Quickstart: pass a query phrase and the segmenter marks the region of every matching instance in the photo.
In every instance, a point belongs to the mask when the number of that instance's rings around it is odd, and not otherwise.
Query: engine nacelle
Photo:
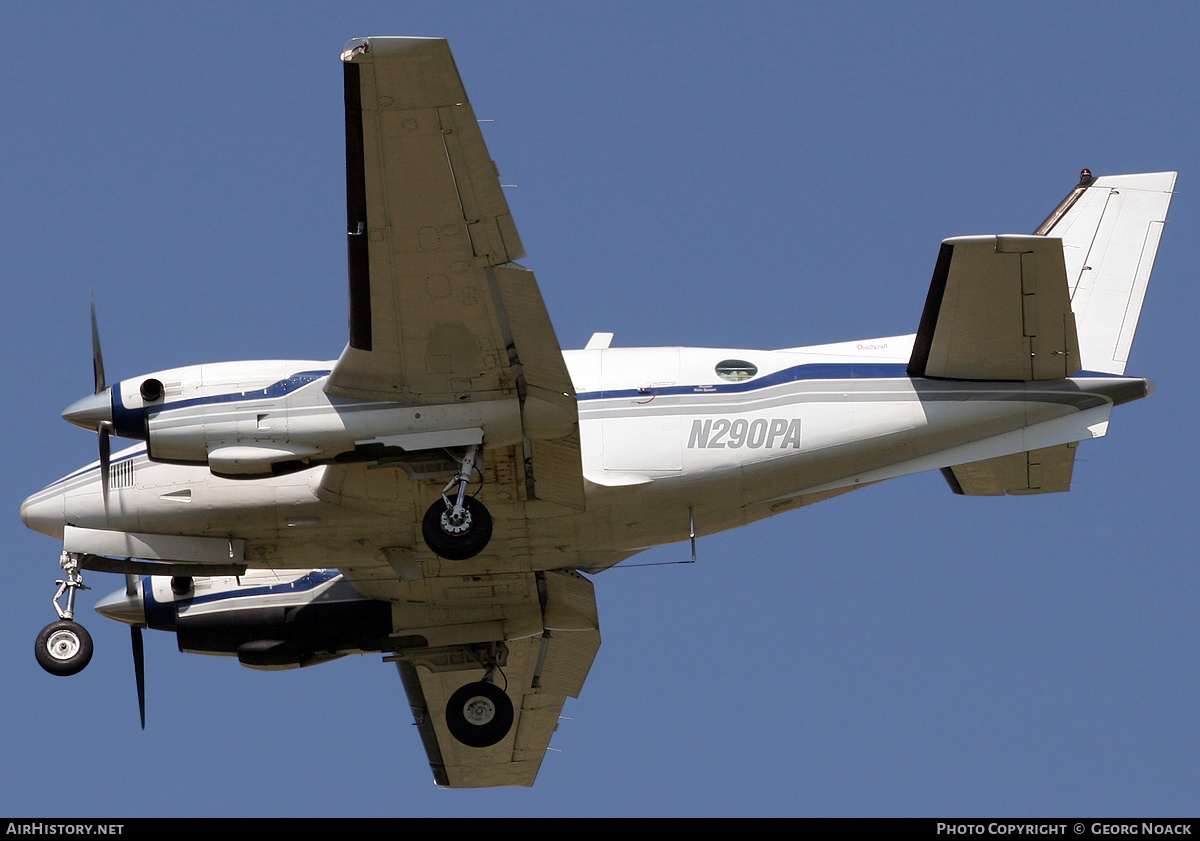
[[[383,650],[393,629],[390,603],[365,598],[334,569],[289,574],[270,571],[251,571],[240,577],[196,577],[191,588],[183,588],[168,578],[153,578],[149,587],[143,586],[144,619],[149,628],[175,631],[181,652],[233,656],[249,668],[275,670],[310,666],[355,652]]]
[[[516,398],[445,405],[412,405],[331,397],[322,388],[333,362],[279,360],[210,364],[167,370],[119,382],[111,387],[111,416],[116,434],[148,441],[148,457],[161,462],[207,465],[214,474],[231,478],[254,478],[285,473],[336,459],[372,460],[481,444],[486,438],[489,447],[504,447],[522,442],[522,410]],[[101,409],[88,397],[64,414],[71,421],[95,428]]]
[[[112,387],[112,417],[116,434],[148,441],[148,456],[161,462],[208,464],[216,452],[215,473],[271,473],[271,462],[311,456],[319,452],[315,447],[290,443],[287,408],[294,393],[327,375],[332,363],[315,361],[273,360],[267,361],[216,363],[167,370],[117,382]]]

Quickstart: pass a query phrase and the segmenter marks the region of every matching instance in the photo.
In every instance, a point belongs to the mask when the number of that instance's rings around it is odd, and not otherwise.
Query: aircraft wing
[[[1066,378],[1081,370],[1078,338],[1068,290],[1062,240],[1042,236],[1002,235],[951,238],[943,241],[908,368],[909,376],[972,380],[1022,381]]]
[[[464,561],[442,561],[422,542],[415,524],[429,499],[435,497],[445,479],[413,480],[402,467],[355,464],[322,466],[317,496],[332,506],[319,550],[326,564],[337,568],[365,597],[391,602],[395,635],[390,643],[436,782],[450,788],[533,784],[566,697],[578,696],[600,643],[593,584],[572,569],[593,564],[608,567],[630,553],[606,553],[591,549],[581,556],[571,514],[551,503],[529,498],[519,446],[494,449],[487,460],[480,496],[495,519],[495,530],[485,552]],[[458,688],[482,680],[483,649],[502,644],[505,651],[495,683],[511,698],[515,718],[510,733],[495,745],[466,747],[449,731],[446,707]]]
[[[447,720],[448,705],[457,690],[480,679],[480,665],[463,646],[409,648],[394,656],[437,785],[458,788],[533,785],[567,696],[578,696],[601,641],[592,584],[578,573],[563,571],[478,582],[473,600],[470,587],[459,581],[432,582],[422,590],[444,604],[429,616],[431,622],[457,613],[457,619],[480,619],[485,612],[490,623],[505,625],[510,636],[525,624],[525,635],[505,640],[500,671],[495,682],[512,701],[514,719],[509,733],[494,746],[466,747],[451,734]],[[469,633],[446,626],[441,634]],[[486,594],[489,604],[470,603]],[[438,629],[427,632],[436,640]]]
[[[524,437],[530,441],[530,465],[539,478],[538,496],[582,509],[583,492],[575,394],[560,347],[533,273],[512,261],[525,255],[478,123],[445,40],[426,38],[372,38],[350,41],[343,53],[346,109],[348,260],[350,296],[350,340],[327,380],[326,391],[332,395],[424,405],[501,400],[520,401]]]

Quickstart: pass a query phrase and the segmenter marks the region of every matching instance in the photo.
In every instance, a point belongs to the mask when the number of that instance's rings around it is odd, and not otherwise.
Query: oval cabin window
[[[757,374],[757,367],[749,362],[741,360],[726,360],[716,364],[716,373],[722,379],[733,382],[740,382],[751,378]]]

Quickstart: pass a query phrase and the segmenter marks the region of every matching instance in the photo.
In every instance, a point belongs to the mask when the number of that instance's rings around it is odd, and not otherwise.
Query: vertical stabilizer
[[[1177,175],[1171,172],[1092,177],[1085,171],[1085,177],[1056,211],[1035,233],[1062,240],[1072,307],[1076,320],[1083,370],[1123,375]]]

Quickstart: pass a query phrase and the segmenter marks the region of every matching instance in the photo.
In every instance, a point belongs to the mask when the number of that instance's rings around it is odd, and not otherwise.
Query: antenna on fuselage
[[[666,565],[678,565],[683,564],[696,563],[697,559],[695,519],[694,514],[694,506],[688,505],[689,535],[691,553],[691,558],[687,561],[674,561],[656,562],[632,564],[617,564],[609,569],[622,569]]]

